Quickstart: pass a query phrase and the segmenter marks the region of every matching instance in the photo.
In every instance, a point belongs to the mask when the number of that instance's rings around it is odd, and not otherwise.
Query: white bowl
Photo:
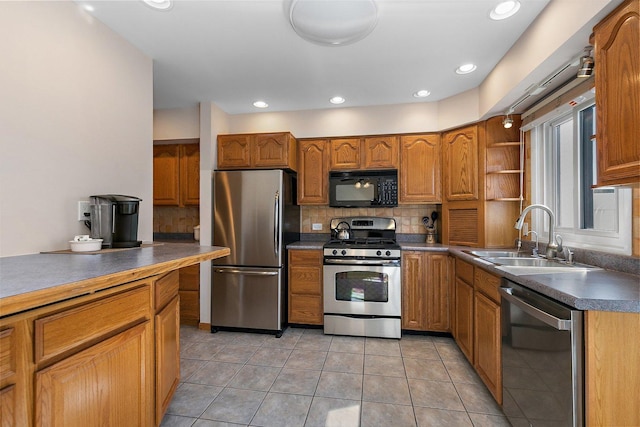
[[[72,252],[78,252],[97,251],[101,249],[102,245],[103,239],[91,239],[84,241],[69,241],[70,247]]]

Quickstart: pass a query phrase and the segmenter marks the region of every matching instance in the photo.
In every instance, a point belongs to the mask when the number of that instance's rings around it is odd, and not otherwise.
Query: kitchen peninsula
[[[137,249],[91,254],[37,254],[0,258],[0,397],[2,425],[135,425],[144,426],[159,425],[179,381],[179,322],[178,269],[201,262],[227,256],[229,248],[166,243]]]

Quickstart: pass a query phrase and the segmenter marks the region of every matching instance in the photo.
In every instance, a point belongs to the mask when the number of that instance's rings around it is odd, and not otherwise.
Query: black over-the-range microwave
[[[333,171],[329,173],[329,185],[330,207],[395,207],[398,203],[398,174],[396,169],[391,170],[355,171]]]

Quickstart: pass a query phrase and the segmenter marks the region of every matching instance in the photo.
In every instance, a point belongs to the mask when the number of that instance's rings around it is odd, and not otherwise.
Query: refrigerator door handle
[[[220,268],[213,271],[217,273],[234,274],[246,275],[263,276],[274,276],[278,275],[278,271],[251,271],[236,269],[222,269]]]
[[[279,231],[280,233],[279,226],[280,221],[279,214],[279,191],[276,190],[274,200],[274,254],[278,257],[279,239]]]

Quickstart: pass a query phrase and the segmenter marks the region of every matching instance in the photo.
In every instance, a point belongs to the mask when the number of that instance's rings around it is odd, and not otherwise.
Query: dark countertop
[[[606,269],[596,269],[589,271],[553,273],[549,274],[516,275],[500,270],[494,265],[462,251],[472,249],[480,249],[436,244],[399,242],[402,250],[438,252],[447,252],[496,275],[500,276],[527,287],[549,297],[581,310],[591,310],[629,312],[640,313],[640,276]],[[288,245],[286,249],[321,249],[326,241],[300,241]]]
[[[26,309],[33,308],[28,301],[37,301],[37,306],[103,289],[117,282],[123,283],[166,272],[179,268],[228,255],[230,249],[222,247],[175,243],[163,243],[158,245],[111,252],[86,254],[78,253],[44,253],[0,258],[0,317]]]

